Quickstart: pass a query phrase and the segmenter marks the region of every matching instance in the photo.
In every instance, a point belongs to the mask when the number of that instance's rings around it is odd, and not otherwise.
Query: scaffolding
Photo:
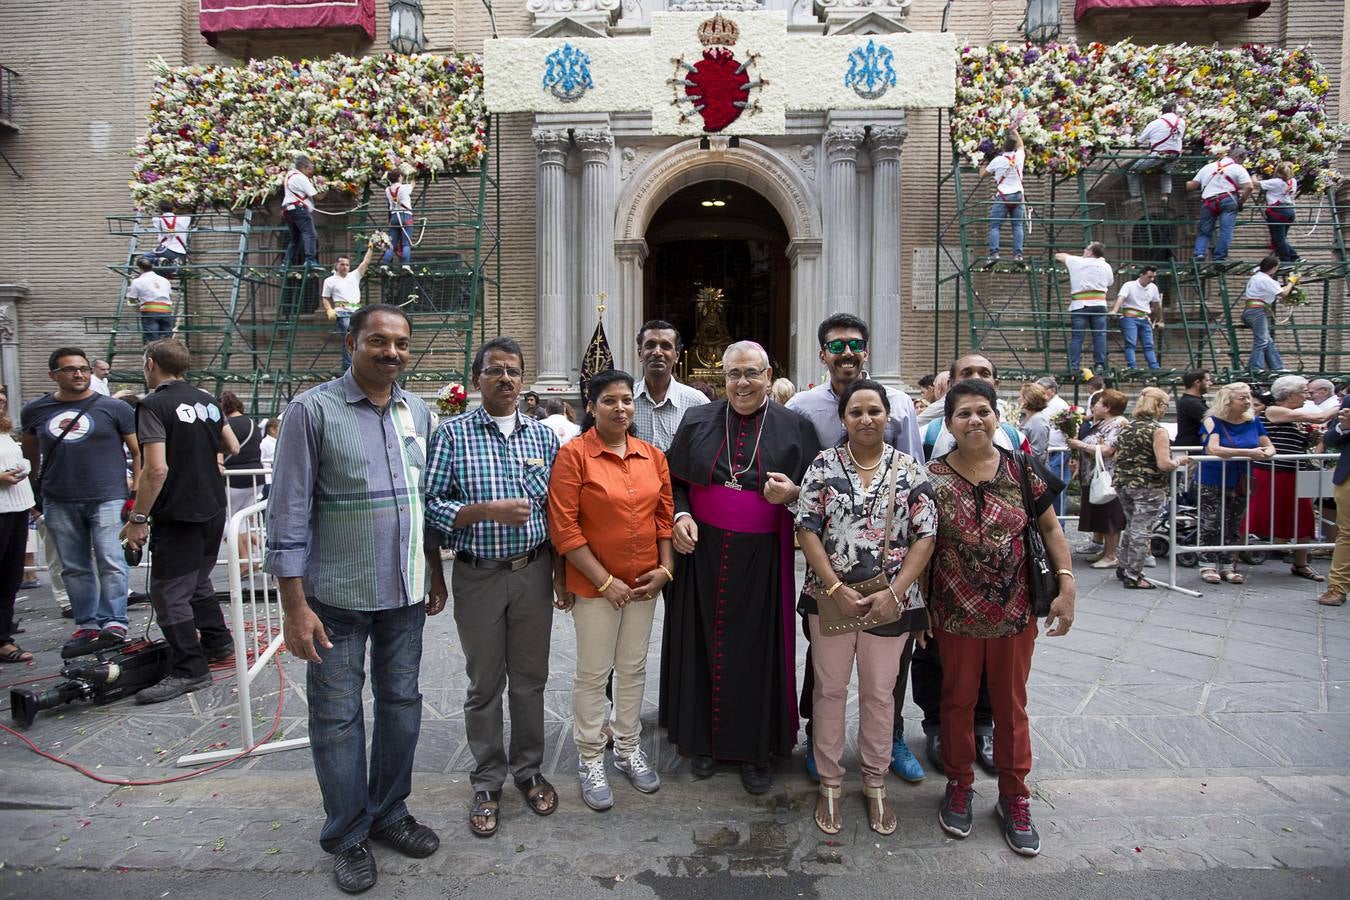
[[[342,374],[342,331],[327,318],[320,298],[321,286],[338,257],[348,256],[354,270],[365,253],[370,234],[387,230],[387,209],[382,190],[368,186],[356,206],[316,216],[320,267],[283,266],[287,229],[274,209],[213,210],[192,216],[188,262],[166,272],[175,288],[175,335],[186,342],[193,356],[192,378],[207,389],[235,391],[254,415],[275,416],[296,392]],[[500,163],[486,155],[479,168],[417,181],[413,191],[412,262],[406,270],[396,256],[384,267],[378,250],[362,281],[362,302],[401,306],[412,322],[412,356],[403,381],[440,386],[449,381],[467,382],[477,329],[479,342],[489,327],[500,332]],[[143,385],[141,313],[126,295],[138,258],[153,250],[157,241],[149,215],[109,216],[109,232],[129,238],[127,258],[108,267],[123,279],[113,314],[85,316],[85,331],[105,337],[112,382]],[[496,321],[486,321],[491,306]]]
[[[1156,266],[1164,323],[1154,334],[1161,370],[1126,369],[1116,317],[1109,319],[1107,380],[1119,384],[1177,385],[1187,368],[1207,368],[1220,380],[1268,380],[1270,375],[1247,368],[1251,339],[1241,321],[1245,282],[1269,251],[1263,194],[1257,189],[1239,215],[1227,261],[1203,262],[1191,259],[1201,201],[1183,186],[1211,157],[1183,156],[1176,162],[1171,200],[1161,197],[1158,173],[1143,175],[1143,202],[1127,203],[1125,172],[1144,151],[1098,155],[1074,174],[1024,178],[1028,219],[1021,265],[1011,261],[1011,223],[1004,220],[1001,261],[992,264],[986,247],[995,194],[993,180],[940,150],[938,160],[936,310],[933,345],[933,368],[944,368],[959,353],[975,348],[992,360],[1006,382],[1053,375],[1066,383],[1080,380],[1080,372],[1068,371],[1069,289],[1066,268],[1053,260],[1056,253],[1080,254],[1089,241],[1103,241],[1117,286],[1138,276],[1145,265]],[[1350,259],[1346,252],[1344,226],[1347,208],[1330,192],[1299,198],[1298,221],[1288,234],[1302,259],[1280,267],[1280,275],[1297,272],[1308,303],[1299,307],[1280,306],[1273,332],[1288,369],[1310,377],[1350,377],[1350,327],[1345,308]],[[1081,359],[1092,363],[1089,335]]]

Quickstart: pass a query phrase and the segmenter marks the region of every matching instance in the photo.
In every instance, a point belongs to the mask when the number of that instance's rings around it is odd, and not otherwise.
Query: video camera
[[[168,644],[162,640],[137,642],[123,648],[74,659],[65,665],[61,673],[67,680],[53,687],[43,690],[11,688],[11,713],[14,720],[21,728],[30,726],[39,712],[78,700],[90,700],[100,705],[110,703],[131,695],[160,681],[168,672],[171,654]]]

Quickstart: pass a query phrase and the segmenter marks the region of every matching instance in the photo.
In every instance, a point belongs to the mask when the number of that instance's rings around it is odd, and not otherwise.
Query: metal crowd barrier
[[[230,621],[234,642],[239,725],[241,738],[241,747],[182,756],[176,762],[179,767],[198,766],[233,758],[247,751],[252,756],[309,746],[308,738],[273,741],[255,748],[254,720],[252,713],[252,684],[282,646],[282,610],[279,593],[271,578],[260,570],[263,555],[267,501],[263,500],[235,511],[228,520],[224,537],[230,596]],[[240,535],[245,536],[244,553],[240,552]]]
[[[1233,552],[1238,554],[1238,561],[1250,565],[1260,564],[1269,555],[1296,550],[1332,549],[1335,545],[1323,532],[1322,503],[1335,495],[1332,477],[1339,454],[1309,454],[1278,454],[1268,460],[1230,459],[1209,455],[1195,455],[1196,464],[1189,473],[1179,469],[1171,472],[1167,521],[1168,542],[1168,582],[1149,578],[1154,584],[1192,596],[1202,596],[1201,592],[1179,586],[1177,582],[1178,566],[1207,568],[1199,559],[1200,554]],[[1199,465],[1206,462],[1236,464],[1242,470],[1238,483],[1246,486],[1239,502],[1244,506],[1239,526],[1241,540],[1210,544],[1201,543],[1201,525],[1209,514],[1219,516],[1219,537],[1226,535],[1222,524],[1229,511],[1229,499],[1226,491],[1220,494],[1217,510],[1204,504],[1203,491],[1199,489]],[[1309,529],[1312,536],[1304,539],[1274,537],[1277,508],[1292,506],[1292,521],[1288,530],[1295,536]],[[1271,473],[1265,489],[1266,513],[1262,519],[1254,519],[1251,509],[1258,490],[1254,474],[1259,468]],[[1294,463],[1293,497],[1278,491],[1275,463]],[[1194,507],[1189,504],[1188,480],[1194,487]],[[1212,568],[1222,568],[1227,564],[1215,564]]]

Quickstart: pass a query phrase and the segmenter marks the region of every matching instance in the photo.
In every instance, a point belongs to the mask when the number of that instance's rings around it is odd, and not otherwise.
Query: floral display
[[[294,154],[304,152],[315,162],[315,187],[356,193],[367,181],[380,180],[395,167],[411,178],[477,166],[485,152],[487,114],[482,101],[482,72],[477,56],[440,54],[390,55],[356,58],[338,55],[320,60],[257,59],[243,66],[171,67],[161,61],[152,64],[157,77],[144,137],[136,149],[131,194],[139,209],[150,209],[166,199],[185,209],[213,205],[237,208],[260,203],[277,190]]]
[[[1255,173],[1271,173],[1282,160],[1292,162],[1298,178],[1322,191],[1341,178],[1331,165],[1339,142],[1350,134],[1326,114],[1325,99],[1331,82],[1307,48],[1286,49],[1252,45],[1232,49],[1181,45],[1091,44],[1085,46],[1051,43],[1045,45],[1004,43],[986,47],[964,46],[958,66],[957,103],[950,126],[958,154],[973,166],[995,153],[1007,129],[1015,124],[1025,143],[1028,173],[1074,174],[1097,154],[1138,149],[1137,134],[1160,113],[1161,103],[1173,99],[1186,123],[1186,152],[1207,154],[1239,145],[1249,150],[1248,167]]]
[[[1062,410],[1050,417],[1050,424],[1067,437],[1076,438],[1082,426],[1087,420],[1087,412],[1081,407],[1072,404],[1066,409]]]
[[[449,382],[437,394],[435,400],[439,413],[444,416],[454,416],[463,413],[467,407],[467,392],[463,384],[459,382]]]

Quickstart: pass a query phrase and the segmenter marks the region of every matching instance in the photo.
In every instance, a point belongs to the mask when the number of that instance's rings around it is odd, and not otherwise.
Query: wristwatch
[[[128,515],[128,522],[131,524],[135,524],[140,525],[149,523],[149,518],[146,514],[133,512]]]

